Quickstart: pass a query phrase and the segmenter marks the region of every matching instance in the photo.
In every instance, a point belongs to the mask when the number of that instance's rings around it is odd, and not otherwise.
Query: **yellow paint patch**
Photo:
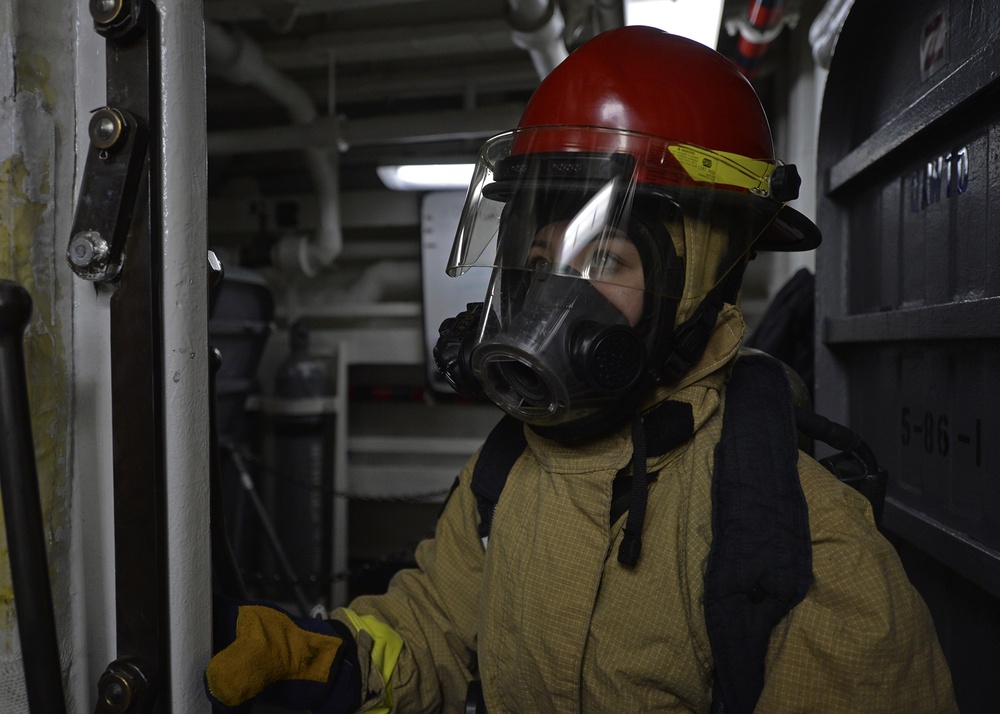
[[[27,289],[33,299],[33,313],[24,338],[24,350],[29,389],[32,428],[43,516],[47,526],[47,537],[50,553],[53,545],[53,534],[66,518],[68,499],[67,443],[69,391],[60,317],[56,309],[57,286],[55,256],[60,254],[51,225],[53,209],[51,166],[53,156],[43,156],[40,169],[32,172],[20,154],[4,158],[0,165],[0,278],[14,280]],[[5,556],[0,563],[0,606],[7,610],[13,597],[8,561]],[[0,527],[0,549],[6,557],[7,543],[5,529]],[[47,62],[39,64],[47,72]]]
[[[17,61],[17,79],[19,92],[27,92],[39,94],[43,97],[45,107],[52,108],[55,96],[55,89],[50,81],[51,73],[51,65],[46,57],[36,54],[23,57],[18,54]]]

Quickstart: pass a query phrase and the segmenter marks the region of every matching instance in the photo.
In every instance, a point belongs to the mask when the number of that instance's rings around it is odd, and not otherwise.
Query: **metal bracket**
[[[116,281],[110,305],[112,443],[114,466],[114,527],[116,656],[97,683],[97,714],[164,714],[169,710],[170,666],[166,536],[165,458],[163,440],[164,408],[161,282],[162,233],[159,222],[160,156],[156,139],[160,132],[159,81],[159,18],[152,0],[89,0],[95,31],[106,39],[106,106],[94,112],[89,128],[90,144],[66,259],[79,277],[96,282]]]
[[[91,141],[86,161],[76,213],[66,256],[71,267],[79,277],[96,282],[106,282],[116,279],[121,271],[123,251],[142,175],[148,144],[148,131],[144,124],[131,113],[123,109],[105,107],[95,111],[90,122],[89,133]]]

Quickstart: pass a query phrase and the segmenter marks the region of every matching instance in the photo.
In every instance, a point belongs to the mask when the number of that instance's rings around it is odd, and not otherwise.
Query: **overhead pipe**
[[[512,39],[515,45],[528,51],[539,78],[543,79],[569,55],[563,37],[565,22],[556,0],[507,0],[506,11],[507,22],[512,26]]]
[[[208,137],[208,150],[210,155],[221,155],[251,152],[266,152],[315,147],[341,148],[416,143],[452,138],[484,139],[508,129],[517,123],[524,104],[507,103],[497,106],[472,109],[454,110],[347,120],[338,117],[322,116],[309,126],[269,127],[212,132]]]
[[[66,711],[41,508],[40,495],[31,426],[23,345],[23,335],[32,311],[32,301],[27,291],[19,283],[0,279],[0,445],[0,495],[2,499],[14,601],[20,639],[28,704],[31,714],[58,714]]]
[[[215,21],[240,22],[266,20],[270,11],[266,6],[270,3],[286,5],[290,11],[293,5],[297,17],[301,18],[359,9],[370,10],[380,6],[425,2],[426,0],[259,0],[252,2],[209,2],[204,9],[205,17]]]
[[[285,107],[295,125],[305,127],[313,124],[318,117],[318,113],[308,93],[284,74],[267,63],[259,46],[244,34],[231,34],[212,22],[205,22],[205,29],[207,66],[210,71],[236,84],[255,86]],[[317,232],[313,240],[300,236],[285,237],[276,244],[272,258],[278,268],[296,270],[309,277],[316,275],[320,270],[330,265],[342,250],[339,198],[338,152],[312,146],[303,149],[317,191],[320,216]]]
[[[419,260],[393,259],[382,259],[368,265],[341,284],[328,284],[313,289],[320,290],[321,294],[302,298],[298,318],[309,312],[305,305],[322,305],[323,316],[340,319],[373,317],[377,315],[410,316],[411,308],[403,303],[412,302],[412,296],[419,296],[421,288],[421,265]]]
[[[783,15],[785,0],[750,0],[746,17],[733,18],[725,22],[725,27],[730,37],[738,33],[736,63],[744,75],[749,79],[755,78],[759,70],[762,60],[771,44],[780,34],[785,27],[794,28],[800,18],[796,12]]]
[[[276,267],[293,268],[307,276],[312,276],[331,263],[340,254],[343,244],[340,223],[337,159],[339,155],[324,148],[315,138],[315,128],[324,121],[333,122],[335,141],[340,151],[346,146],[343,129],[333,117],[320,119],[308,93],[285,75],[267,63],[259,46],[243,34],[231,34],[208,20],[205,24],[207,68],[213,73],[237,84],[254,86],[285,106],[307,145],[304,150],[318,192],[321,217],[316,238],[311,241],[303,237],[285,237],[274,247],[273,258]],[[512,28],[512,40],[518,46],[528,51],[539,77],[543,78],[569,55],[562,38],[565,22],[556,0],[507,0],[507,19]],[[226,153],[239,149],[242,143],[249,151],[255,147],[244,143],[253,131],[211,135],[208,140],[210,153]]]
[[[390,317],[395,318],[406,318],[419,317],[419,305],[414,303],[413,296],[419,296],[421,289],[421,265],[419,260],[383,259],[366,266],[341,284],[327,284],[321,287],[313,287],[320,293],[304,293],[294,312],[294,319],[352,320]]]
[[[420,292],[420,261],[383,260],[365,268],[357,280],[350,285],[342,296],[342,301],[353,305],[380,302],[391,290],[395,292]]]

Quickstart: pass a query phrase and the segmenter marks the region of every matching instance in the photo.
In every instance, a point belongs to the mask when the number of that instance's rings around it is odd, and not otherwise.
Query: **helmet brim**
[[[822,234],[814,222],[795,209],[785,204],[780,210],[753,246],[756,251],[781,252],[795,252],[811,250],[817,248],[822,240]]]

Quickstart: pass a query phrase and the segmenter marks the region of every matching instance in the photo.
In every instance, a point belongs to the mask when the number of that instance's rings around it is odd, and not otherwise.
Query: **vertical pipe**
[[[259,45],[245,35],[231,35],[214,23],[206,22],[204,27],[205,37],[205,53],[208,69],[235,84],[254,86],[282,105],[288,112],[294,124],[301,126],[313,125],[319,115],[308,92],[266,61]],[[304,153],[316,188],[319,202],[320,220],[315,237],[311,240],[293,236],[282,239],[274,248],[274,264],[312,278],[322,269],[330,265],[343,249],[340,219],[339,154],[320,147],[308,147]],[[334,112],[333,93],[333,65],[328,70],[331,77],[330,111]]]
[[[338,576],[348,570],[348,500],[345,494],[350,490],[350,480],[348,474],[348,378],[349,354],[347,341],[342,339],[337,346],[336,359],[335,425],[332,505],[333,509],[333,527],[332,570],[334,577],[331,583],[331,607],[346,605],[348,600],[348,582]]]
[[[159,0],[158,92],[161,124],[158,144],[150,151],[158,156],[158,193],[162,275],[162,373],[164,421],[166,525],[170,658],[170,711],[174,714],[194,714],[211,710],[204,695],[202,680],[204,667],[211,655],[211,563],[207,546],[210,541],[210,486],[208,298],[207,177],[204,3]]]
[[[9,280],[0,280],[0,446],[0,492],[3,502],[11,572],[29,707],[33,714],[58,714],[66,711],[54,615],[31,427],[22,339],[32,310],[31,298],[23,287]]]

